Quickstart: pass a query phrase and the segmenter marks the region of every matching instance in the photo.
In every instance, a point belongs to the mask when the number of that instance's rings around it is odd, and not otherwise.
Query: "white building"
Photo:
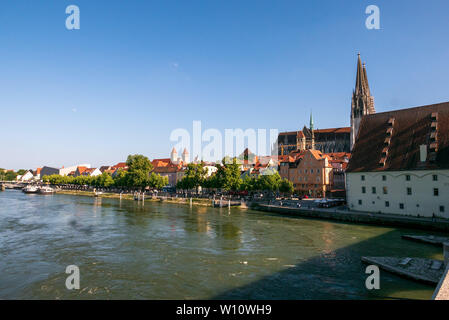
[[[34,177],[33,172],[29,170],[26,172],[21,176],[20,177],[21,178],[17,180],[24,181],[29,181],[33,179]],[[18,179],[19,177],[19,176],[17,177]]]
[[[449,218],[449,102],[441,104],[368,115],[363,118],[346,174],[348,204],[351,210],[381,213],[386,213],[426,217],[440,217]]]
[[[73,171],[76,171],[78,167],[82,167],[91,168],[91,165],[89,164],[78,164],[80,165],[76,165],[68,167],[63,167],[60,169],[59,170],[59,175],[64,176],[66,176]]]

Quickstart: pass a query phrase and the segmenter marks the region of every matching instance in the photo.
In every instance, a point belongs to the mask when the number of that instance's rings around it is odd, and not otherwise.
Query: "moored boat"
[[[31,186],[33,185],[25,187],[21,190],[25,193],[30,194],[34,194],[38,192],[39,190],[40,189],[36,186]]]
[[[40,189],[39,187],[38,193],[41,194],[47,195],[48,194],[53,194],[55,192],[53,188],[49,187],[41,187]]]

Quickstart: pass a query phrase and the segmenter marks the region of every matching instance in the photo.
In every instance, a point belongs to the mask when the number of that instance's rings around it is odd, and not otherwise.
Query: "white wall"
[[[59,174],[63,176],[65,176],[69,174],[70,172],[75,171],[76,171],[77,167],[80,166],[88,168],[91,168],[91,165],[89,164],[78,164],[80,165],[76,165],[64,168],[59,169]]]
[[[415,171],[392,171],[355,173],[351,172],[346,172],[347,186],[347,195],[348,205],[351,210],[399,214],[413,216],[423,216],[430,217],[434,214],[439,217],[449,218],[449,170],[417,170]],[[434,196],[434,188],[438,188],[439,192],[439,196]],[[407,195],[407,188],[412,188],[412,195]],[[387,187],[388,194],[383,194],[383,187]],[[438,181],[433,181],[433,175],[438,175]],[[372,187],[376,187],[376,194],[372,194]],[[366,193],[362,193],[362,186],[366,187]],[[444,206],[444,212],[440,212],[440,206]],[[410,175],[410,181],[405,180],[407,175]],[[400,203],[404,204],[404,209],[400,209]],[[389,207],[386,207],[385,201],[389,201]],[[387,176],[384,182],[382,176]],[[363,175],[366,181],[361,180]],[[362,205],[359,204],[359,200],[362,200]]]

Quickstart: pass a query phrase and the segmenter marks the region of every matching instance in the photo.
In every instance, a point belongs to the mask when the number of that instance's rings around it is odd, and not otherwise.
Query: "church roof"
[[[358,135],[348,167],[348,172],[392,171],[413,170],[449,169],[449,102],[368,115],[362,118]],[[425,161],[421,161],[420,150],[420,145],[426,145],[427,155]]]

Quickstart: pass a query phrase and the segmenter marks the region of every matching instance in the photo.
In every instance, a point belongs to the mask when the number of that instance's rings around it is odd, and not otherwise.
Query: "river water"
[[[339,223],[288,217],[250,210],[219,208],[194,207],[146,202],[144,206],[136,201],[65,195],[27,195],[15,190],[0,191],[0,299],[387,299],[391,298],[430,299],[434,288],[397,277],[381,271],[380,290],[368,291],[365,287],[365,265],[360,262],[360,256],[377,256],[422,257],[442,259],[441,248],[402,240],[401,234],[420,234],[424,232],[393,228]],[[67,265],[77,265],[80,271],[80,290],[68,290],[64,285],[68,276],[65,272]]]

